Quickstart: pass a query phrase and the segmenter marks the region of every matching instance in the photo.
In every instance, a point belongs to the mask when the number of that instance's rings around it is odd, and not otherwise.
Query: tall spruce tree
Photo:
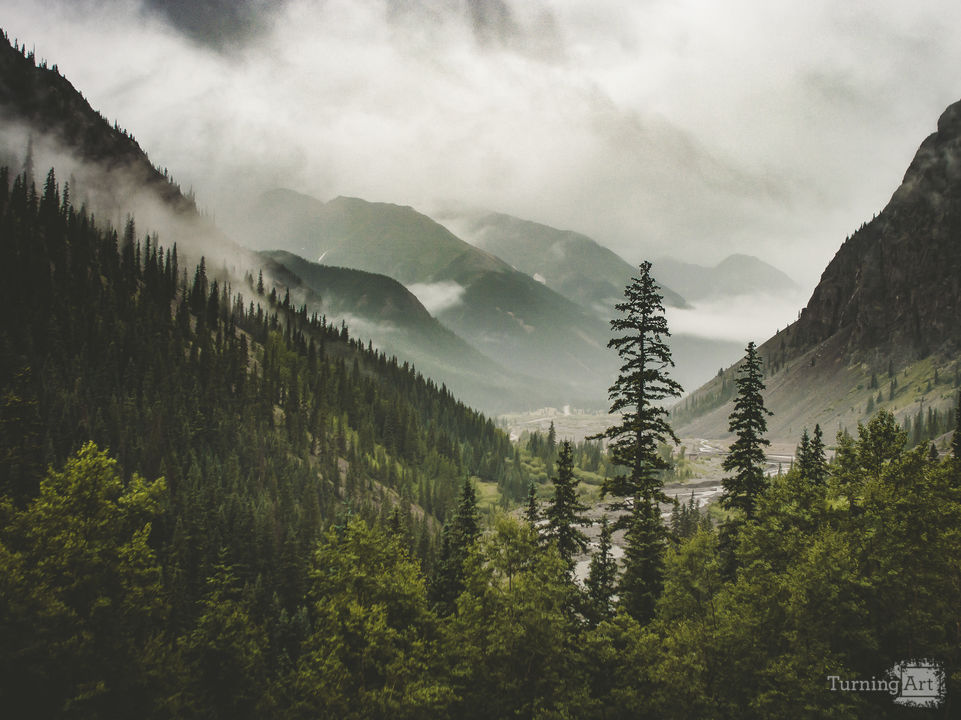
[[[577,493],[578,481],[574,474],[573,450],[571,441],[565,441],[561,444],[557,464],[557,476],[553,479],[554,493],[547,506],[545,514],[547,520],[548,536],[556,543],[559,553],[572,571],[575,555],[586,550],[587,538],[580,526],[588,522],[583,514],[587,507],[578,500]]]
[[[762,363],[753,340],[746,348],[746,358],[739,368],[736,379],[737,393],[733,410],[729,417],[729,430],[737,436],[721,466],[724,470],[733,474],[723,480],[724,495],[721,501],[729,508],[742,511],[748,519],[752,517],[756,498],[764,486],[764,447],[771,443],[763,436],[767,429],[766,416],[773,414],[764,407],[762,392],[765,388],[762,379]],[[804,452],[810,454],[810,445]]]
[[[810,438],[806,426],[802,432],[799,444],[796,449],[795,458],[797,468],[802,476],[806,476],[809,470],[810,442]]]
[[[610,387],[611,413],[621,415],[622,421],[598,436],[609,439],[609,450],[613,463],[622,469],[612,478],[605,479],[601,493],[621,498],[610,505],[611,509],[630,509],[630,514],[619,520],[619,525],[627,527],[624,574],[619,587],[621,603],[634,618],[642,622],[650,619],[661,585],[666,532],[660,517],[659,503],[669,501],[661,487],[660,471],[669,466],[658,450],[659,443],[679,442],[667,419],[667,410],[658,403],[664,399],[680,396],[682,387],[668,375],[674,364],[666,340],[670,336],[658,287],[651,274],[651,263],[646,261],[639,266],[640,272],[625,289],[625,300],[615,306],[621,316],[610,322],[615,335],[607,344],[616,350],[622,361],[615,383]]]
[[[652,502],[668,500],[661,489],[659,471],[667,468],[668,464],[658,452],[658,444],[670,440],[679,442],[667,419],[667,410],[658,403],[667,398],[680,396],[682,389],[679,383],[669,377],[668,370],[674,366],[666,339],[670,336],[658,287],[650,272],[652,263],[645,261],[639,267],[640,273],[625,289],[625,300],[614,307],[622,316],[610,321],[611,327],[616,334],[607,344],[616,350],[622,361],[616,381],[609,389],[610,413],[621,415],[622,421],[596,436],[608,438],[611,460],[622,469],[614,477],[605,479],[601,493],[623,499],[612,504],[612,509],[624,509],[629,506],[625,499],[638,495]]]

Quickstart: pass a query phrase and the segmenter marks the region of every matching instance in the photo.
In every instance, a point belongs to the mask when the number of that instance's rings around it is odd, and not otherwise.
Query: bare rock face
[[[806,350],[844,330],[847,337],[845,352],[852,355],[875,349],[904,358],[921,357],[937,349],[961,349],[961,101],[948,107],[939,120],[937,132],[923,141],[901,184],[883,211],[846,240],[822,275],[820,282],[789,336],[794,350]]]

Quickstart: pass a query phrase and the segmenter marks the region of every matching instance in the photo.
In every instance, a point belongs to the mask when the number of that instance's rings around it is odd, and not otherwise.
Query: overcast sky
[[[731,252],[752,253],[790,273],[809,291],[843,239],[883,206],[944,107],[961,97],[961,2],[914,0],[804,0],[649,1],[631,0],[248,0],[244,1],[0,0],[2,26],[62,71],[98,110],[132,132],[154,161],[197,192],[200,204],[219,216],[230,214],[232,202],[272,186],[285,185],[326,200],[339,194],[406,204],[428,211],[444,202],[480,206],[588,234],[634,263],[663,254],[713,264]]]

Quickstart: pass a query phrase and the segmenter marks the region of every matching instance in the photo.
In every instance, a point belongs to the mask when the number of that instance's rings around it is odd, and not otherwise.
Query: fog
[[[465,288],[457,282],[451,281],[442,281],[434,283],[416,283],[407,286],[408,290],[415,295],[431,315],[437,316],[438,314],[459,304],[465,292]]]
[[[961,5],[933,1],[852,3],[737,0],[725,3],[606,0],[387,1],[365,0],[136,3],[119,0],[4,0],[3,27],[63,72],[105,116],[130,130],[159,166],[166,167],[215,219],[262,190],[284,185],[323,199],[346,195],[429,208],[445,201],[483,207],[590,235],[633,263],[662,253],[710,266],[732,252],[746,252],[790,270],[808,293],[843,239],[882,207],[896,187],[920,141],[931,132],[942,109],[960,96]],[[775,323],[782,326],[794,316],[797,304]]]
[[[777,297],[768,295],[727,297],[707,302],[699,302],[686,309],[666,308],[666,316],[672,334],[684,334],[720,340],[730,340],[745,343],[752,339],[759,345],[796,318],[798,310],[804,306],[807,299],[802,291]]]

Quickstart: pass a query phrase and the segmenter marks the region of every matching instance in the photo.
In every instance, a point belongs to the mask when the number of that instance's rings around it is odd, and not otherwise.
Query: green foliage
[[[700,502],[696,500],[693,490],[687,503],[681,503],[675,498],[673,504],[670,522],[670,531],[673,539],[678,540],[690,537],[702,528],[708,528],[712,525],[708,514],[701,511]]]
[[[952,449],[953,455],[956,460],[961,460],[961,393],[959,393],[955,414],[955,426],[952,438]]]
[[[595,624],[613,617],[615,608],[614,600],[617,589],[617,564],[612,554],[612,529],[605,515],[602,522],[597,551],[591,557],[588,576],[585,583],[585,587],[587,598],[587,609],[586,613],[588,620]]]
[[[885,466],[901,457],[907,440],[907,433],[899,427],[891,413],[882,409],[877,414],[866,426],[859,424],[858,429],[857,462],[861,470],[865,472],[869,477],[880,478]]]
[[[535,484],[532,480],[529,484],[527,505],[525,511],[525,518],[532,528],[536,529],[540,518],[540,512],[538,504]]]
[[[624,570],[618,588],[621,606],[636,620],[644,624],[652,618],[663,580],[663,555],[667,545],[667,533],[661,520],[658,503],[635,495],[630,515],[625,538]]]
[[[580,502],[577,495],[578,482],[574,474],[572,442],[566,440],[561,446],[557,464],[557,476],[553,478],[554,492],[545,510],[545,517],[547,521],[546,534],[555,544],[560,555],[573,571],[575,554],[587,550],[587,537],[579,527],[588,521],[583,514],[587,507]]]
[[[450,524],[444,526],[441,554],[432,584],[432,598],[439,612],[444,615],[450,614],[454,609],[456,600],[464,588],[464,566],[471,549],[480,532],[476,498],[473,485],[469,478],[465,478],[456,514]]]
[[[225,714],[237,718],[259,718],[268,710],[267,679],[268,639],[265,629],[254,619],[253,597],[249,589],[242,587],[232,568],[224,562],[223,555],[206,582],[206,588],[200,604],[200,613],[192,629],[181,638],[179,645],[186,671],[183,681],[187,689],[179,711],[200,717],[217,717]]]
[[[137,474],[124,481],[116,462],[89,442],[67,461],[62,471],[49,471],[39,485],[39,494],[18,512],[7,503],[3,508],[0,546],[0,703],[15,715],[102,717],[128,716],[143,704],[159,701],[158,688],[150,682],[151,675],[163,673],[164,644],[161,640],[169,610],[164,597],[160,564],[152,544],[154,523],[161,517],[169,497],[164,479],[147,482]]]
[[[813,437],[809,438],[806,427],[804,430],[796,454],[798,470],[802,477],[813,483],[822,484],[827,480],[827,464],[822,432],[819,424],[816,424]]]
[[[446,630],[446,645],[457,699],[451,715],[458,718],[555,717],[570,716],[582,693],[573,680],[576,655],[572,643],[576,627],[568,609],[573,605],[574,586],[566,580],[566,563],[553,548],[542,549],[529,525],[506,516],[498,516],[490,533],[480,541],[468,559],[466,589],[457,602],[457,614],[451,617]]]
[[[651,263],[645,262],[639,266],[640,273],[625,289],[625,300],[615,306],[622,316],[611,321],[611,328],[616,334],[607,345],[616,350],[622,361],[619,375],[608,392],[611,400],[610,413],[621,415],[622,421],[601,434],[609,440],[609,452],[613,462],[627,471],[605,481],[601,492],[623,498],[637,495],[657,501],[667,500],[660,488],[659,471],[666,468],[667,464],[658,452],[658,445],[670,439],[677,445],[678,441],[667,419],[667,411],[659,402],[667,398],[680,396],[681,386],[669,377],[668,369],[674,366],[666,339],[670,336],[658,287],[651,275]],[[617,506],[626,508],[626,503],[620,501]]]
[[[771,414],[764,406],[762,393],[765,387],[762,380],[761,360],[757,353],[754,342],[750,342],[746,349],[746,358],[739,368],[736,383],[738,389],[733,411],[730,416],[729,428],[736,438],[722,464],[723,470],[734,473],[723,480],[724,494],[722,501],[728,508],[742,511],[749,519],[753,514],[755,500],[765,484],[764,469],[764,447],[771,443],[763,436],[767,429],[766,416]]]
[[[296,717],[389,718],[437,717],[451,700],[451,694],[436,663],[437,620],[428,607],[425,582],[419,568],[394,537],[377,528],[370,528],[358,520],[352,520],[341,532],[330,530],[315,552],[310,573],[311,628],[291,682]]]

